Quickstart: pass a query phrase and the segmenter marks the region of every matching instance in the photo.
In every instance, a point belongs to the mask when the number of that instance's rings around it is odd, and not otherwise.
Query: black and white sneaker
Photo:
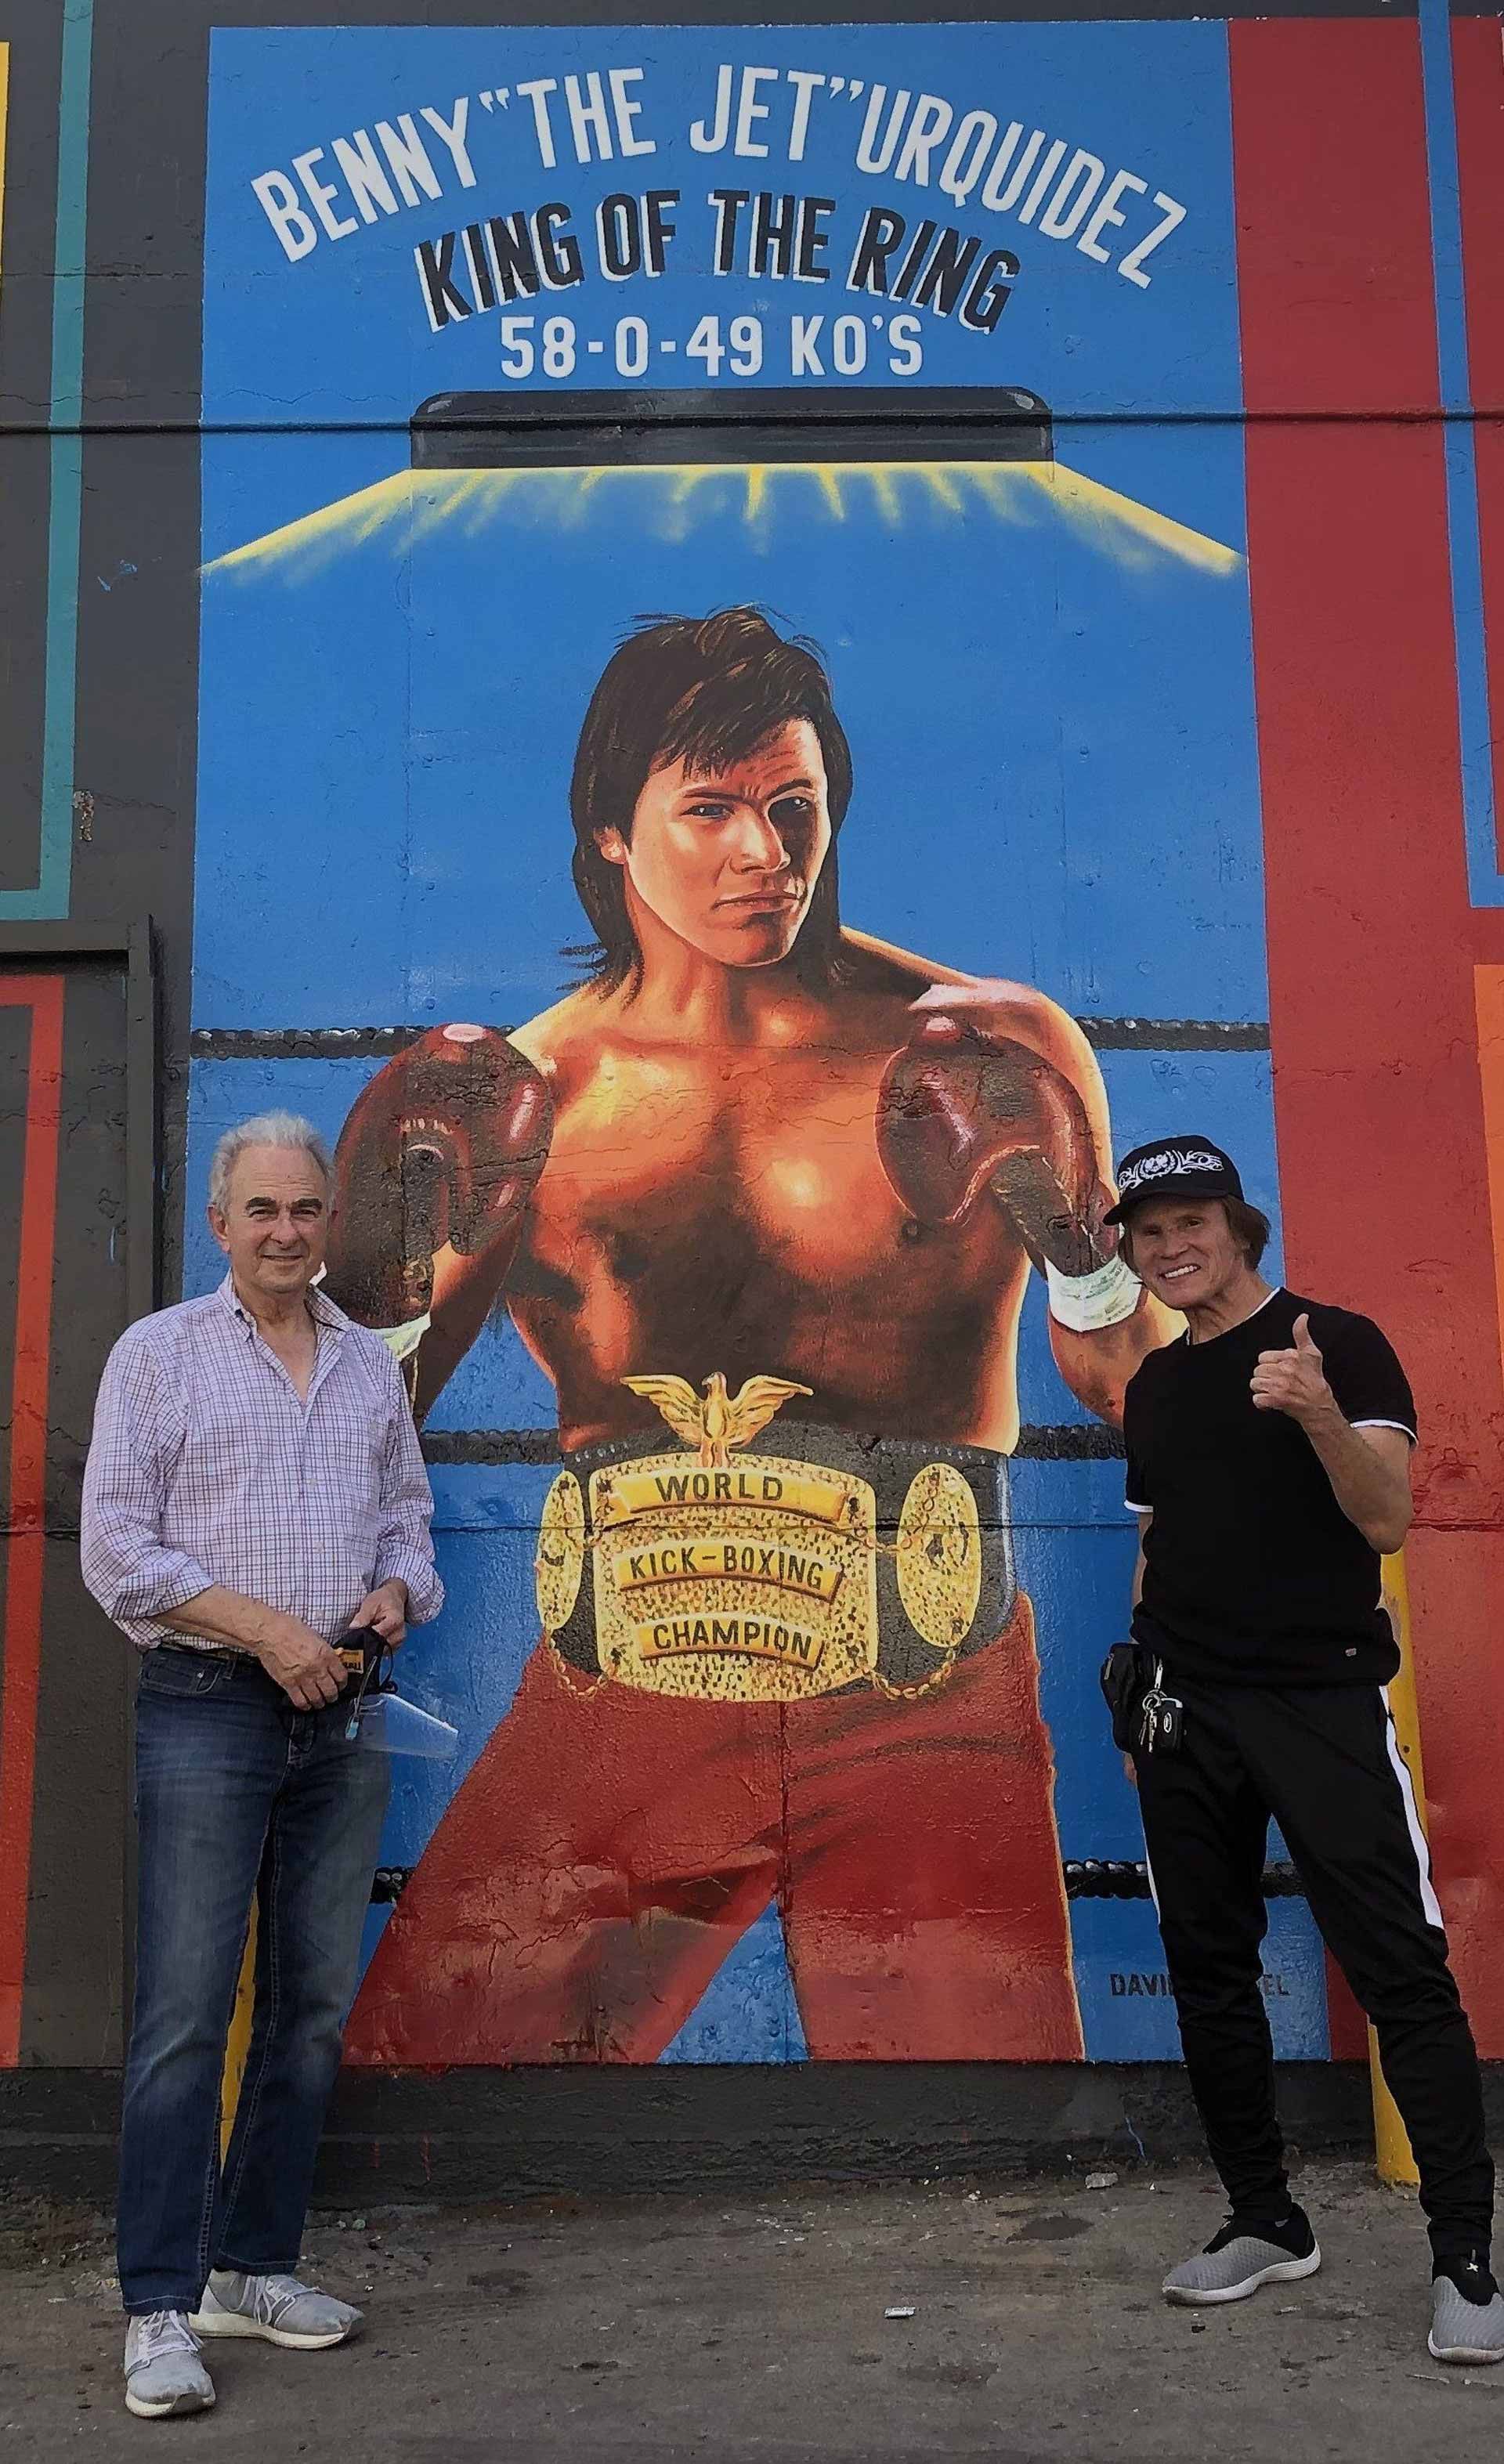
[[[1432,2322],[1428,2338],[1428,2351],[1437,2361],[1480,2365],[1504,2362],[1504,2301],[1483,2253],[1475,2253],[1464,2258],[1438,2262],[1434,2273]]]
[[[1171,2269],[1161,2289],[1169,2302],[1199,2307],[1246,2299],[1266,2282],[1294,2280],[1314,2275],[1321,2265],[1321,2255],[1307,2215],[1294,2206],[1287,2216],[1276,2223],[1231,2215],[1205,2250]]]

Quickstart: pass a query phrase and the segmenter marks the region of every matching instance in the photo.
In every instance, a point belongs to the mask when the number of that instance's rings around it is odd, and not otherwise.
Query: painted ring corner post
[[[0,266],[8,829],[0,852],[0,1029],[9,1085],[0,1387],[12,1396],[0,1752],[0,2113],[55,2112],[52,2175],[102,2184],[128,1975],[127,1671],[70,1571],[79,1447],[103,1351],[129,1315],[218,1281],[199,1200],[218,1133],[269,1106],[307,1115],[340,1151],[333,1295],[395,1349],[421,1419],[448,1608],[404,1646],[403,1693],[459,1727],[456,1760],[397,1766],[324,2181],[403,2190],[635,2178],[759,2164],[785,2123],[816,2165],[896,2134],[938,2172],[1070,2139],[1082,2082],[1105,2145],[1154,2097],[1167,2145],[1197,2145],[1136,1806],[1107,1735],[1095,1673],[1128,1613],[1121,1396],[1168,1316],[1047,1297],[1097,1272],[1112,1157],[1186,1122],[1227,1145],[1275,1228],[1275,1272],[1377,1320],[1414,1378],[1424,1443],[1404,1572],[1439,1888],[1482,2053],[1504,2057],[1500,1822],[1489,1746],[1504,1540],[1491,1460],[1504,1406],[1504,945],[1495,829],[1504,237],[1492,20],[1348,2],[1250,16],[1032,0],[1020,12],[630,24],[604,0],[547,12],[288,1],[43,0],[10,42]],[[1355,2145],[1368,2127],[1361,2029],[1279,1838],[1270,1840],[1261,1981],[1294,2134]],[[90,1791],[120,1851],[87,1893],[68,1866]],[[85,1752],[64,1689],[84,1653],[102,1691]],[[144,915],[161,1042],[142,1098]],[[621,2066],[643,2130],[617,2132],[599,2066]]]

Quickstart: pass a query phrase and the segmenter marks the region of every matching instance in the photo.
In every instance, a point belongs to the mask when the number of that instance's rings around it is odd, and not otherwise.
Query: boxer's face
[[[317,1165],[303,1150],[252,1145],[236,1156],[223,1212],[211,1206],[208,1212],[213,1235],[229,1257],[238,1290],[247,1297],[281,1298],[303,1291],[323,1262],[328,1229],[328,1195]]]
[[[644,911],[695,949],[725,965],[762,968],[787,956],[801,928],[831,842],[825,767],[815,728],[802,719],[778,728],[746,755],[715,775],[688,772],[682,759],[652,772],[637,799],[630,840],[612,827],[599,834],[600,852],[626,871],[629,912],[642,938],[639,912]]]
[[[1131,1219],[1132,1266],[1155,1297],[1174,1309],[1192,1310],[1212,1305],[1250,1272],[1245,1252],[1230,1230],[1225,1206],[1219,1200],[1179,1201],[1164,1199],[1145,1202],[1134,1209]]]

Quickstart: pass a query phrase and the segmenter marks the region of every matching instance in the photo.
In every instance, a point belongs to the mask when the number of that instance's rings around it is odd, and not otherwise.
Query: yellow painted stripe
[[[0,276],[3,276],[3,254],[7,122],[8,119],[9,61],[10,47],[9,43],[0,43]]]
[[[249,2053],[254,2016],[257,1917],[256,1904],[253,1903],[238,1985],[226,2051],[221,2090],[221,2164],[228,2152]]]
[[[1401,1654],[1401,1668],[1387,1690],[1398,1748],[1409,1774],[1419,1820],[1426,1825],[1426,1805],[1406,1578],[1403,1553],[1382,1559],[1383,1602],[1389,1614]],[[1370,2023],[1368,2036],[1375,2127],[1376,2166],[1380,2180],[1395,2188],[1417,2189],[1419,2176],[1406,2131],[1382,2072],[1376,2033]]]

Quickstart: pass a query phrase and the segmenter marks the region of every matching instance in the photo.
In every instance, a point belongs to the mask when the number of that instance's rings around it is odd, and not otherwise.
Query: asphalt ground
[[[1169,2309],[1158,2292],[1165,2266],[1209,2238],[1223,2216],[1220,2191],[1205,2172],[1073,2168],[1045,2180],[790,2190],[754,2199],[541,2200],[474,2209],[374,2209],[315,2218],[304,2250],[304,2275],[365,2306],[365,2335],[326,2355],[299,2355],[247,2342],[207,2347],[220,2400],[210,2415],[151,2425],[126,2415],[121,2394],[122,2322],[104,2220],[45,2209],[0,2211],[0,2450],[20,2459],[139,2457],[153,2448],[229,2464],[373,2458],[408,2464],[1205,2464],[1207,2458],[1344,2458],[1359,2464],[1449,2464],[1504,2449],[1504,2371],[1449,2369],[1427,2359],[1428,2261],[1419,2210],[1355,2165],[1320,2165],[1297,2177],[1326,2256],[1317,2277],[1209,2313]]]

